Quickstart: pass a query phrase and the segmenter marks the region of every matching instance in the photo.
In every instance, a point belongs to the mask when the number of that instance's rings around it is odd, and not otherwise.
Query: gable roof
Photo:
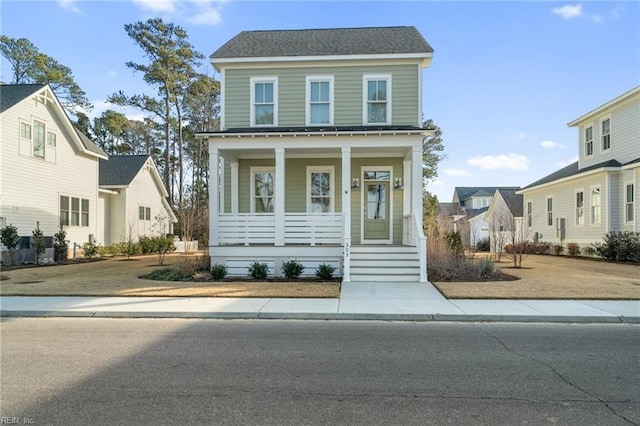
[[[637,86],[632,89],[613,99],[568,123],[567,126],[574,127],[578,125],[582,122],[594,116],[602,113],[606,110],[619,104],[625,102],[629,100],[635,96],[640,95],[640,86]]]
[[[100,159],[99,170],[99,186],[126,186],[130,184],[146,162],[149,157],[148,155],[121,155],[117,156],[110,156],[108,160]]]
[[[505,202],[513,217],[523,217],[523,195],[517,194],[515,189],[499,189],[497,192],[499,193]]]
[[[424,57],[431,56],[433,49],[414,26],[397,26],[395,27],[336,28],[318,29],[247,31],[243,31],[234,37],[214,52],[210,57],[215,63],[217,59],[315,56],[372,55],[407,54],[419,54],[415,57]]]
[[[579,162],[577,161],[538,180],[522,188],[524,190],[574,176],[583,173],[606,167],[620,167],[621,165],[617,160],[610,160],[609,161],[603,162],[587,167],[580,169],[579,166]]]
[[[0,84],[0,114],[20,102],[44,87],[44,84]]]
[[[448,216],[459,215],[465,215],[465,213],[458,203],[446,202],[439,202],[438,205],[438,215]]]
[[[454,187],[454,199],[457,197],[458,202],[462,204],[466,200],[475,196],[478,197],[484,197],[493,196],[498,189],[511,189],[516,190],[521,188],[518,187]]]
[[[86,150],[104,157],[108,155],[90,139],[76,127],[73,125],[75,132],[79,138]],[[103,161],[102,159],[99,161]]]

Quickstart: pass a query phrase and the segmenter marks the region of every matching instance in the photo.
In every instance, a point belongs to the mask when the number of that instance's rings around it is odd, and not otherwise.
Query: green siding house
[[[268,263],[271,274],[279,275],[282,262],[294,259],[304,264],[306,274],[313,275],[317,266],[322,263],[334,265],[344,281],[426,281],[426,246],[422,226],[422,138],[431,131],[422,128],[422,72],[430,63],[434,51],[414,27],[384,27],[379,28],[324,29],[241,32],[211,55],[211,63],[221,75],[221,130],[199,133],[209,144],[210,166],[210,255],[213,263],[225,263],[233,275],[246,275],[246,266],[255,261]]]

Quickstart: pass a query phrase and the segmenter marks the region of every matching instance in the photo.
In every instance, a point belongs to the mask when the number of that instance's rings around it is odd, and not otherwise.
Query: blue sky
[[[640,83],[640,2],[481,2],[443,2],[421,1],[401,2],[289,1],[285,2],[136,0],[132,1],[5,1],[0,2],[1,33],[13,38],[27,38],[42,51],[72,69],[76,79],[95,106],[92,115],[98,115],[110,106],[104,102],[108,95],[122,89],[130,95],[148,90],[140,76],[132,73],[123,63],[130,60],[140,61],[141,53],[124,32],[124,25],[153,17],[161,17],[185,28],[193,45],[207,56],[241,30],[413,25],[435,49],[432,65],[424,71],[423,108],[426,118],[432,118],[443,130],[447,159],[440,164],[438,178],[426,187],[442,201],[451,201],[454,186],[524,186],[577,159],[577,129],[565,126],[568,122]],[[2,60],[1,80],[8,82],[11,76],[8,64]],[[201,70],[213,73],[212,67],[205,63]],[[125,111],[130,117],[140,116],[136,111]]]

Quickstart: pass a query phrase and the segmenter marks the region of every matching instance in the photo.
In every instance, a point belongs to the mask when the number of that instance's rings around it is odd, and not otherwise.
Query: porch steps
[[[406,246],[391,246],[387,245],[375,246],[359,246],[351,246],[351,267],[350,269],[351,281],[358,282],[418,282],[420,275],[419,255],[416,247]]]

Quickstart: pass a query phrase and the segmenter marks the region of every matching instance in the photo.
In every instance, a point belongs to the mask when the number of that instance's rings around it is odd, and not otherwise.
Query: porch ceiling
[[[391,157],[403,157],[407,156],[411,148],[406,146],[375,146],[371,147],[352,147],[351,154],[351,158],[374,157],[380,157],[384,156]],[[297,147],[285,148],[285,158],[340,158],[342,154],[341,147],[310,147],[308,148]],[[231,160],[242,159],[267,158],[275,158],[275,149],[262,147],[248,148],[245,147],[241,148],[227,148],[218,150],[224,158]]]

